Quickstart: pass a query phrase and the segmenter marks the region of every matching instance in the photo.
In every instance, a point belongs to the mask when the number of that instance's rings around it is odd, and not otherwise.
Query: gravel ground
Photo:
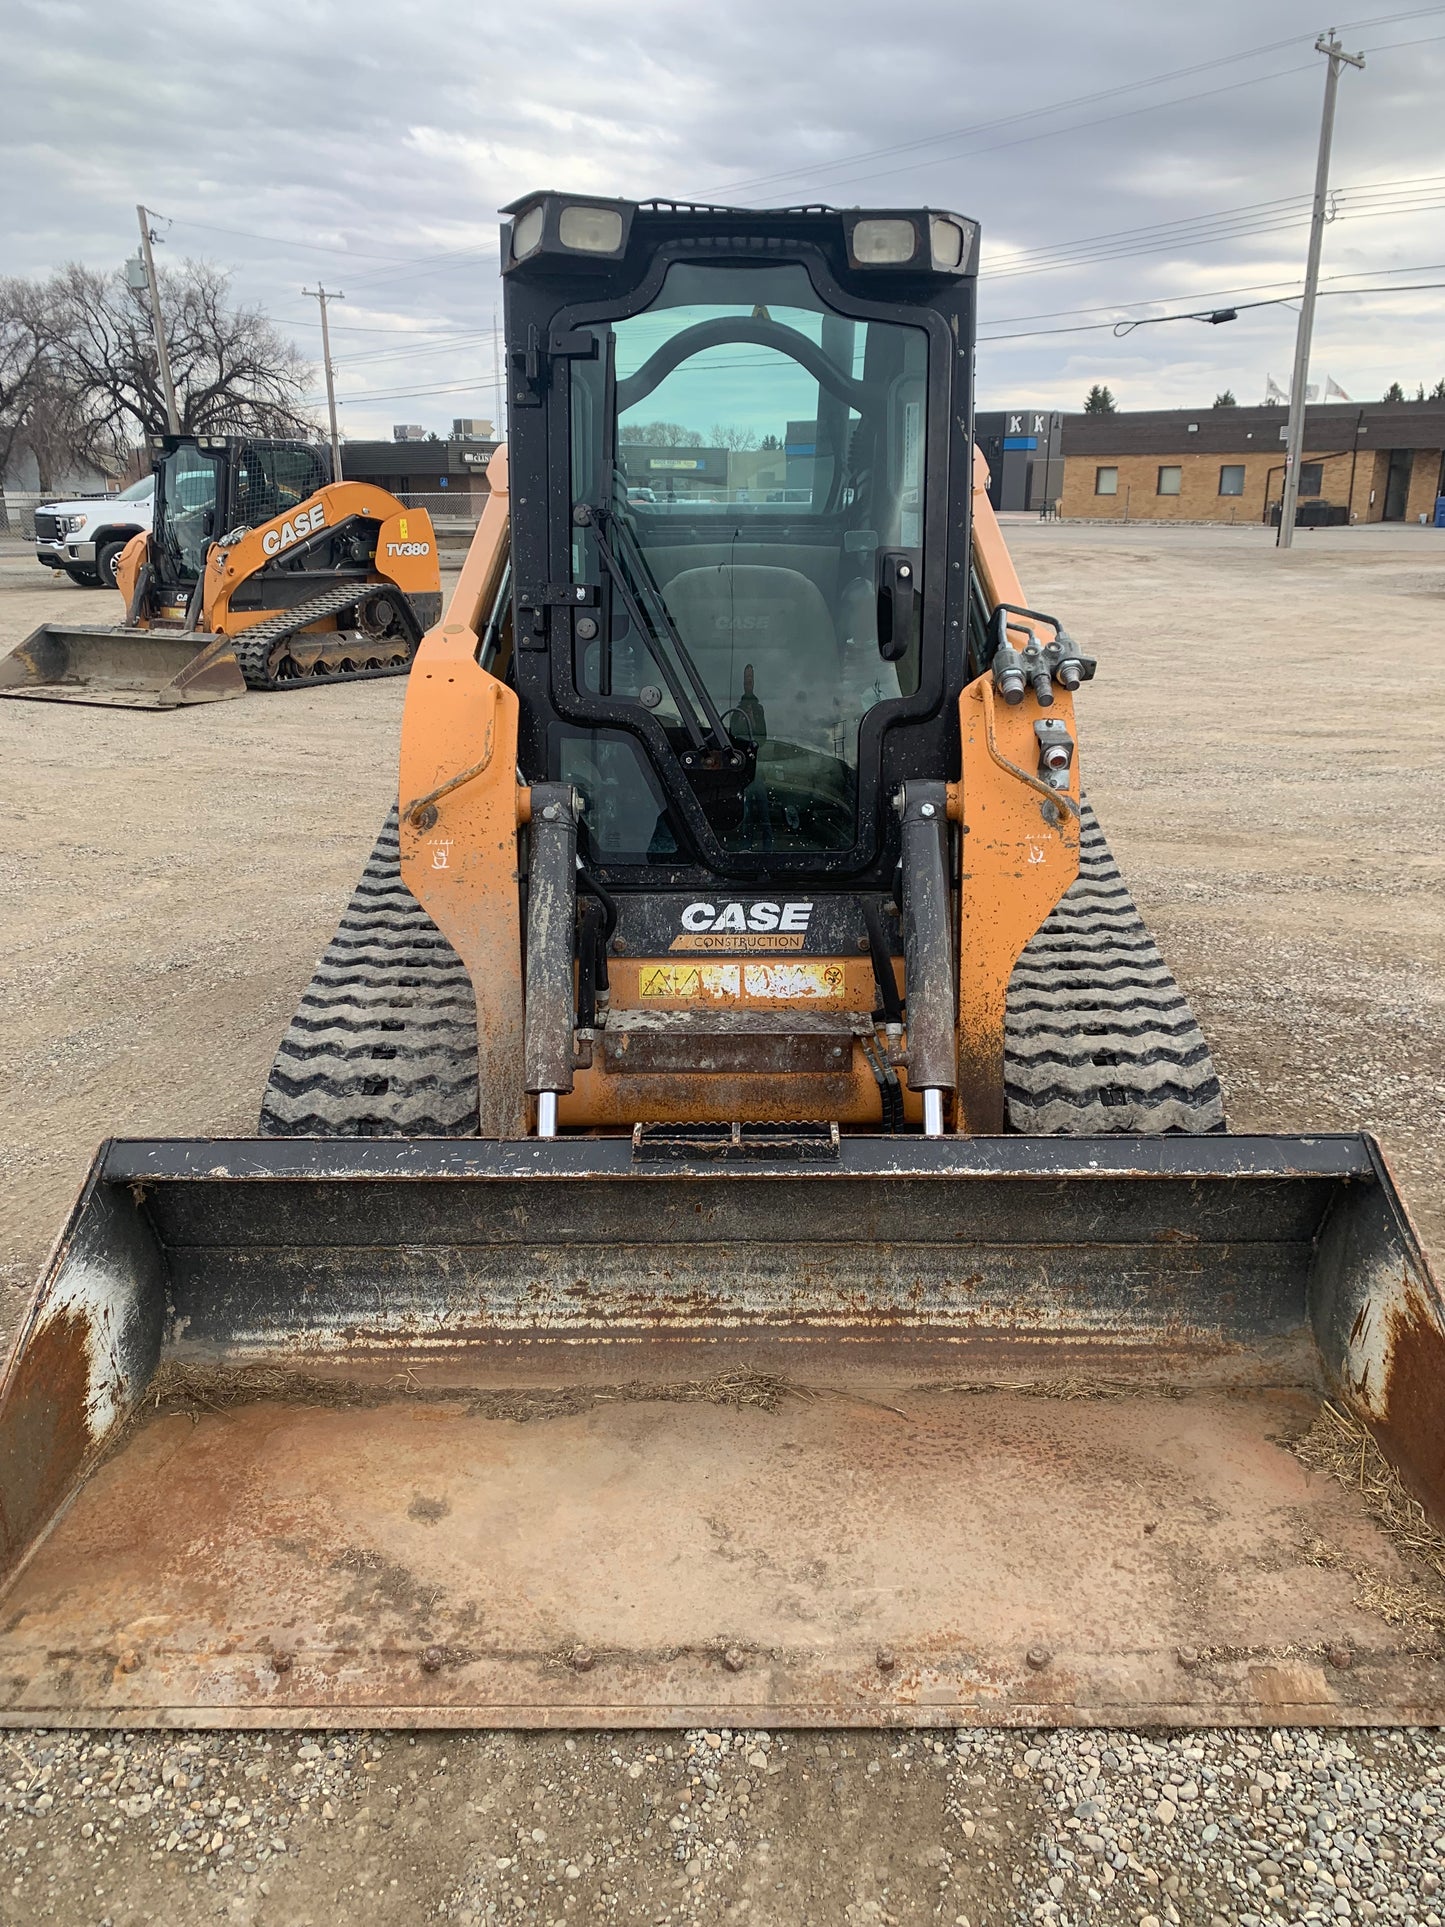
[[[1413,1730],[1348,1734],[1086,1734],[232,1735],[0,1735],[0,1922],[122,1927],[231,1919],[275,1927],[324,1927],[344,1916],[401,1927],[420,1921],[861,1923],[1257,1923],[1336,1918],[1439,1925],[1445,1741]],[[1445,1237],[1445,889],[1445,657],[1427,645],[1445,608],[1445,540],[1431,530],[1325,531],[1280,559],[1259,532],[1020,526],[1011,530],[1029,592],[1100,655],[1082,746],[1091,793],[1138,898],[1215,1045],[1235,1129],[1376,1128],[1428,1240]],[[0,868],[10,942],[0,950],[0,1311],[9,1326],[103,1132],[234,1133],[250,1128],[266,1064],[388,805],[401,691],[376,684],[156,718],[0,703],[0,745],[13,817]],[[0,648],[49,613],[102,621],[100,599],[47,584],[21,546],[0,544]],[[1388,675],[1379,637],[1411,642],[1408,691]]]
[[[1054,1927],[1359,1920],[1437,1927],[1445,1849],[1445,1747],[1433,1733],[1130,1734],[778,1735],[722,1730],[651,1736],[593,1734],[574,1738],[35,1734],[7,1744],[0,1841],[0,1920],[91,1922],[97,1927],[218,1918],[320,1927],[344,1910],[369,1921],[562,1922],[951,1923],[958,1927],[1037,1921]],[[806,1858],[789,1848],[811,1806],[831,1816]]]

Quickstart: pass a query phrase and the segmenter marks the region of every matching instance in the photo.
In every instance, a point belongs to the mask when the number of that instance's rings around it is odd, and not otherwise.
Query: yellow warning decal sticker
[[[643,1000],[703,1000],[716,1001],[737,999],[740,989],[740,967],[735,964],[645,964],[640,971],[640,995]]]
[[[842,963],[835,961],[792,961],[766,964],[748,964],[743,967],[744,987],[747,996],[765,999],[839,999],[844,995],[845,975]]]

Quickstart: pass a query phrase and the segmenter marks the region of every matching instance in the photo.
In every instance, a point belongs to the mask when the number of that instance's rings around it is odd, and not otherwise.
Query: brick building
[[[1218,409],[1141,411],[1103,416],[1067,415],[1063,427],[1064,479],[1060,512],[1066,517],[1115,520],[1261,523],[1276,517],[1281,496],[1287,411],[1282,407],[1235,407]],[[1445,401],[1365,405],[1332,403],[1307,408],[1301,475],[1299,522],[1434,521],[1436,498],[1445,493]]]
[[[410,505],[428,508],[435,515],[455,512],[458,518],[476,518],[490,491],[485,468],[498,441],[457,436],[418,441],[347,441],[342,444],[342,468],[346,478],[382,486]]]

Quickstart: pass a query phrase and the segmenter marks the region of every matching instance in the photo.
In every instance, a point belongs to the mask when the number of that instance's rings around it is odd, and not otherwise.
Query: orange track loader
[[[1445,1720],[1445,1657],[1389,1601],[1440,1609],[1440,1581],[1353,1488],[1308,1469],[1323,1407],[1439,1520],[1445,1510],[1445,1325],[1437,1286],[1372,1139],[1229,1135],[1208,1047],[1129,894],[1082,792],[1076,734],[1094,664],[1056,619],[1030,607],[993,520],[970,438],[976,227],[940,210],[734,210],[543,195],[518,203],[502,233],[512,434],[451,608],[422,644],[407,692],[398,804],[281,1043],[251,1140],[105,1144],[25,1318],[0,1389],[0,1723],[353,1726],[1430,1723]]]
[[[408,673],[417,643],[441,610],[440,572],[431,518],[369,483],[333,482],[328,450],[300,443],[217,436],[155,438],[156,494],[153,533],[134,537],[121,555],[116,582],[125,603],[124,623],[114,628],[45,623],[0,662],[0,696],[163,709],[300,685],[317,678],[350,680]]]

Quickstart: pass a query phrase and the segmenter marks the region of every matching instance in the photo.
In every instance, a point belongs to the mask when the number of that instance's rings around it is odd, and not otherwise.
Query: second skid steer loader
[[[370,483],[333,482],[329,451],[318,445],[224,436],[153,436],[156,482],[153,529],[128,543],[116,572],[126,614],[120,626],[80,626],[46,622],[0,662],[0,696],[159,710],[305,684],[319,678],[350,680],[408,673],[419,639],[441,611],[440,571],[431,518]]]
[[[0,1392],[0,1722],[241,1725],[1324,1724],[1445,1720],[1440,1579],[1354,1489],[1319,1474],[1314,1427],[1326,1421],[1384,1460],[1438,1521],[1445,1506],[1445,1324],[1437,1288],[1372,1139],[1228,1136],[1207,1047],[1122,882],[1080,790],[1075,703],[1094,665],[1056,620],[1028,606],[987,505],[970,440],[975,225],[932,210],[758,212],[539,194],[503,230],[512,439],[447,617],[424,641],[408,688],[398,806],[279,1049],[254,1140],[106,1144],[25,1319]]]

